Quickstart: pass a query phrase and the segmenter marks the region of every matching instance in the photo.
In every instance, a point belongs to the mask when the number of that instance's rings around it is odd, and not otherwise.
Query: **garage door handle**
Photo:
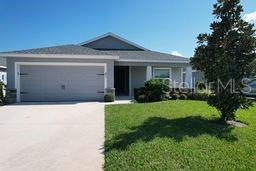
[[[104,91],[99,91],[96,93],[104,93]]]
[[[28,92],[20,92],[20,94],[28,94]]]
[[[99,76],[104,76],[106,74],[96,74]]]

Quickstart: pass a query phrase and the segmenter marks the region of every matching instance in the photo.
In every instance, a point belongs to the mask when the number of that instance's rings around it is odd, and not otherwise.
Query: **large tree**
[[[208,102],[211,105],[217,108],[221,115],[221,120],[225,122],[231,120],[235,119],[235,113],[240,108],[245,108],[249,107],[251,103],[243,96],[241,95],[240,91],[243,86],[242,84],[242,79],[250,75],[250,63],[255,59],[256,55],[255,51],[256,49],[256,42],[254,25],[247,22],[242,19],[241,14],[243,8],[239,0],[217,0],[217,2],[214,6],[213,15],[215,15],[215,21],[210,25],[211,33],[209,34],[200,34],[198,37],[198,46],[195,51],[194,57],[191,58],[191,63],[194,68],[202,71],[205,75],[205,77],[208,81],[213,92],[213,95],[209,97]]]

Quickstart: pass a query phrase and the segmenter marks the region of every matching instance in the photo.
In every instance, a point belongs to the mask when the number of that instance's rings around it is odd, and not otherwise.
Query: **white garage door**
[[[79,101],[98,100],[102,100],[104,95],[104,66],[31,66],[21,65],[20,68],[20,95],[21,101],[25,102],[42,101]]]

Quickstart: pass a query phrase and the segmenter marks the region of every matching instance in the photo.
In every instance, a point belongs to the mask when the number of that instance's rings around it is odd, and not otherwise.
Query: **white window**
[[[172,79],[171,74],[171,68],[154,68],[154,78],[161,80],[165,83],[170,86],[172,82],[171,79]]]

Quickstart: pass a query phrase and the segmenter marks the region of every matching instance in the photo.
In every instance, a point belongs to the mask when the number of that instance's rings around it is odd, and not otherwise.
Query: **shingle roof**
[[[189,62],[189,59],[184,57],[177,56],[169,54],[152,51],[148,50],[149,51],[118,51],[114,50],[112,51],[103,51],[101,52],[106,52],[111,55],[118,56],[119,56],[120,60],[164,60],[168,61],[168,60],[172,61]]]
[[[2,53],[20,54],[57,54],[74,55],[108,55],[108,53],[104,52],[103,52],[86,47],[84,47],[79,45],[75,45],[69,44],[71,45],[66,45],[56,46],[41,48],[32,49],[13,51],[4,52]]]
[[[94,55],[115,56],[119,56],[120,60],[161,60],[168,61],[173,62],[171,61],[182,62],[189,62],[189,59],[184,57],[175,56],[170,54],[162,53],[148,50],[146,51],[131,51],[125,50],[127,51],[121,50],[108,50],[104,51],[100,50],[97,50],[79,45],[63,45],[61,46],[57,46],[41,48],[23,50],[15,51],[4,52],[1,54],[45,54],[72,55]]]

